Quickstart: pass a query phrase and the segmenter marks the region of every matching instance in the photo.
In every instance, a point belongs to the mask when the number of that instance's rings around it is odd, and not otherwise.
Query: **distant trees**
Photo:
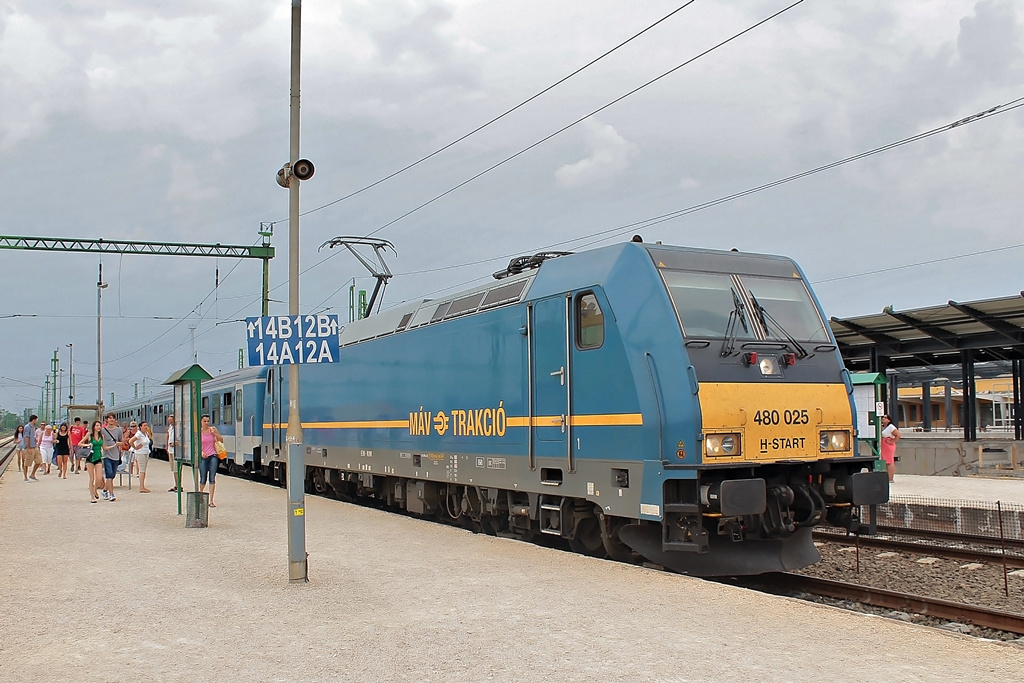
[[[8,411],[0,407],[0,431],[5,432],[13,432],[17,425],[21,423],[21,419],[20,415]]]

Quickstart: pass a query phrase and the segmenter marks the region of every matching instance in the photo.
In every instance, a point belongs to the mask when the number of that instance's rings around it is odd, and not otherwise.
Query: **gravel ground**
[[[221,477],[210,529],[187,529],[174,513],[167,466],[157,461],[151,468],[151,495],[120,490],[118,502],[89,504],[83,476],[25,484],[12,471],[0,480],[0,679],[15,681],[208,680],[285,681],[378,680],[389,681],[784,681],[801,680],[1016,681],[1024,667],[1024,649],[914,625],[491,537],[320,498],[307,497],[307,531],[311,584],[288,584],[284,490]]]
[[[823,557],[821,562],[797,573],[823,578],[854,583],[896,591],[999,609],[1005,611],[1024,614],[1024,576],[1017,574],[1008,575],[1009,596],[1005,595],[1002,565],[988,563],[970,563],[921,554],[860,548],[860,572],[857,571],[857,555],[855,547],[832,543],[816,543]],[[972,569],[975,564],[984,565]]]
[[[823,559],[818,565],[796,572],[807,575],[998,609],[1009,612],[1024,613],[1024,574],[1010,574],[1007,578],[1008,596],[1004,591],[1003,570],[1000,564],[972,563],[938,558],[930,555],[888,551],[861,548],[860,567],[857,572],[856,552],[849,547],[838,544],[818,544]],[[838,607],[944,629],[976,637],[1011,642],[1024,648],[1024,638],[1018,634],[953,622],[821,596],[802,594],[795,597]]]

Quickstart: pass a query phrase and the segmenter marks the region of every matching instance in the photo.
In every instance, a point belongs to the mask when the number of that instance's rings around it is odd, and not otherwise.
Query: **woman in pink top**
[[[199,491],[204,492],[208,480],[210,487],[209,507],[216,507],[214,502],[215,484],[215,478],[219,462],[216,446],[216,442],[223,442],[223,438],[215,427],[211,425],[209,415],[204,415],[201,420],[201,442],[202,458],[199,465],[200,484]]]
[[[896,444],[901,439],[901,434],[894,424],[892,424],[890,416],[886,414],[882,416],[881,421],[882,428],[881,435],[881,457],[885,464],[890,483],[894,480],[895,468],[895,458]]]

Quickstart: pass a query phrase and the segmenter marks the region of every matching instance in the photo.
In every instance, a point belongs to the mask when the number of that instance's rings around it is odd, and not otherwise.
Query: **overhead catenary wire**
[[[330,202],[303,212],[299,216],[305,216],[337,204],[358,195],[391,179],[415,167],[454,146],[495,123],[552,90],[654,28],[695,2],[697,0],[689,0],[659,19],[580,67],[507,110],[443,146],[405,166],[361,188]],[[288,219],[281,219],[273,223],[286,223]]]
[[[887,267],[858,273],[815,280],[810,284],[822,284],[895,271],[940,263],[982,255],[986,255],[1015,249],[1024,248],[1024,243],[1020,244],[1009,245],[968,253],[936,258],[918,262]]]
[[[608,229],[559,241],[533,250],[540,251],[573,244],[585,240],[599,239],[581,244],[574,248],[583,248],[642,228],[649,227],[759,192],[908,144],[1013,110],[1024,105],[1024,96],[921,133],[833,162],[745,190],[675,211],[621,225]],[[952,256],[816,281],[812,285],[843,279],[848,279],[957,259],[1023,247],[1024,245],[1010,245],[993,249]],[[511,254],[454,265],[395,274],[396,277],[450,270],[465,267],[490,263],[521,254],[524,249]],[[486,281],[489,276],[484,276],[459,283],[424,295],[426,297],[477,282]],[[226,319],[230,321],[259,297],[250,297],[249,301]],[[329,256],[301,271],[303,275],[329,260]],[[272,292],[288,283],[283,282],[271,288]],[[201,336],[211,329],[196,336]]]
[[[734,193],[667,213],[635,221],[592,233],[576,236],[530,249],[523,249],[507,254],[453,265],[395,273],[395,277],[441,272],[501,261],[529,252],[538,252],[571,245],[586,240],[593,240],[574,247],[578,250],[622,235],[729,202],[846,164],[918,141],[1013,110],[1024,105],[1024,97],[1020,97],[926,131],[811,169]],[[489,276],[475,278],[423,295],[428,297],[438,293],[486,280]],[[323,264],[336,254],[331,254],[303,270],[303,275]],[[996,251],[1016,248],[1023,245],[1012,245],[996,249]],[[286,285],[286,281],[271,288],[272,292]],[[237,311],[235,315],[251,305],[252,297],[250,302]],[[949,259],[962,258],[970,255],[945,257]],[[846,277],[858,277],[873,273],[863,273]],[[915,267],[914,263],[903,267]],[[316,306],[322,306],[326,300]]]
[[[797,0],[791,4],[689,59],[568,124],[526,147],[479,172],[368,233],[366,237],[374,235],[463,187],[577,125],[591,117],[627,98],[748,33],[804,2],[804,0]]]
[[[738,199],[831,169],[843,165],[952,130],[956,128],[1011,111],[1024,105],[1024,96],[989,108],[981,112],[886,145],[758,186],[699,204],[590,235],[579,239],[586,239],[603,235],[607,235],[599,240],[582,244],[578,248],[591,246],[605,240],[615,238],[637,229],[649,227],[730,201]],[[567,244],[578,240],[569,240],[559,244]]]

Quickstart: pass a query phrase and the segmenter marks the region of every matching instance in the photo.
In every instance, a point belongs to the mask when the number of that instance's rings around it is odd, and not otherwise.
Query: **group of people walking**
[[[153,447],[153,433],[147,422],[132,422],[124,429],[112,413],[108,413],[103,421],[96,421],[90,426],[76,417],[72,426],[62,423],[54,432],[52,424],[37,425],[38,416],[31,415],[28,424],[17,427],[15,436],[18,464],[26,482],[37,482],[40,468],[45,476],[51,473],[51,468],[56,465],[58,478],[67,479],[68,471],[87,473],[91,503],[96,503],[101,499],[116,502],[113,482],[116,475],[137,473],[139,480],[139,492],[144,494],[152,491],[145,486],[148,463]],[[206,415],[202,419],[202,458],[199,465],[200,491],[205,493],[207,482],[210,487],[209,507],[216,507],[213,500],[218,459],[223,451],[223,438]],[[169,491],[177,491],[181,484],[174,453],[177,442],[173,416],[168,416],[167,450],[175,484]]]

